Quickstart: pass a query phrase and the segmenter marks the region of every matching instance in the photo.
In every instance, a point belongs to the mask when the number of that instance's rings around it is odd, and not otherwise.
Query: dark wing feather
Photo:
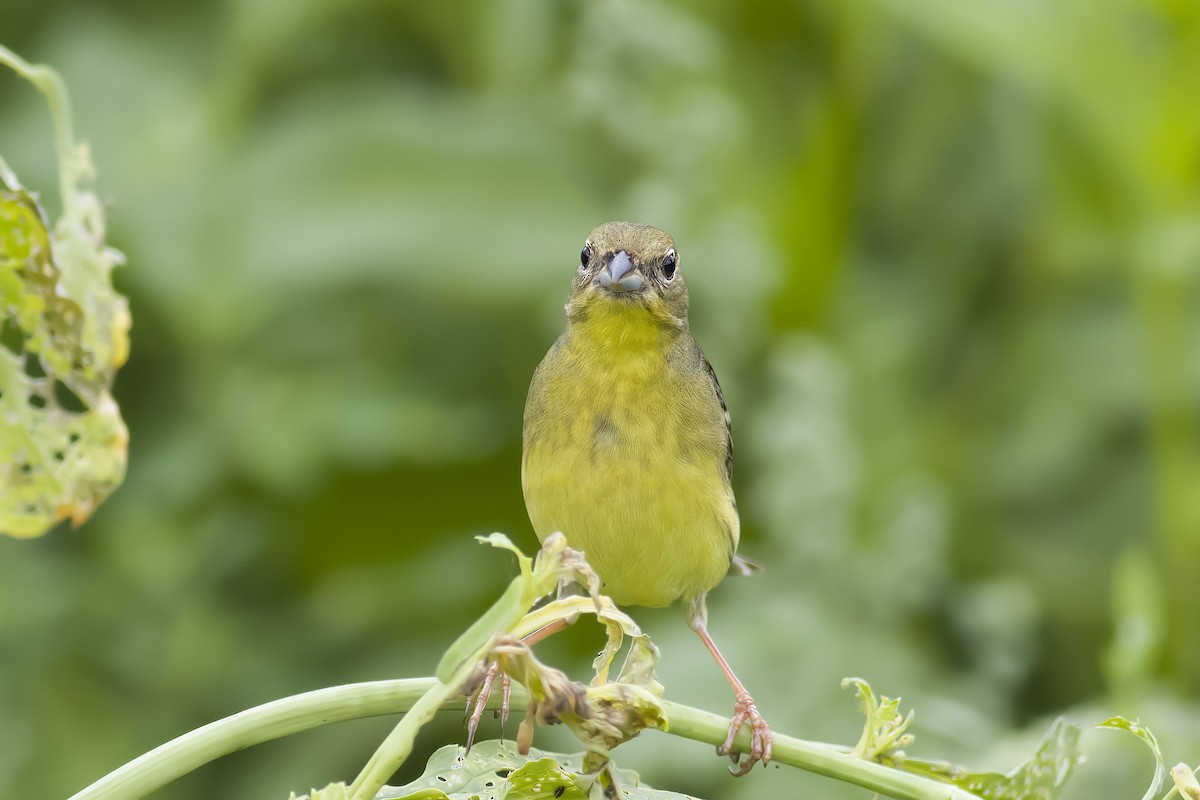
[[[705,369],[711,381],[712,386],[724,416],[726,436],[725,443],[725,476],[727,481],[732,482],[733,458],[733,445],[731,429],[731,420],[717,376],[711,364],[701,351],[699,355]]]
[[[724,416],[725,424],[725,452],[724,467],[725,477],[730,485],[730,498],[736,509],[736,500],[732,494],[733,446],[731,426],[731,418],[727,408],[719,382],[711,364],[698,347],[699,357],[710,380],[713,389]],[[750,559],[734,554],[735,544],[731,532],[730,539],[731,546],[729,575],[744,576],[751,575],[762,570],[762,565]]]

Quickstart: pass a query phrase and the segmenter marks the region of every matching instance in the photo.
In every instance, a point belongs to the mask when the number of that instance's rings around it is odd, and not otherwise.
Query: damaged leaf
[[[53,111],[58,135],[63,215],[51,229],[36,196],[22,189],[12,171],[0,159],[0,419],[0,533],[21,537],[38,536],[63,519],[79,526],[124,479],[128,433],[110,390],[116,373],[128,358],[130,317],[126,300],[112,288],[111,271],[124,259],[105,244],[104,212],[97,196],[81,188],[94,174],[87,148],[71,143],[64,86],[49,68],[28,65],[0,47],[0,62],[11,66],[45,93]]]

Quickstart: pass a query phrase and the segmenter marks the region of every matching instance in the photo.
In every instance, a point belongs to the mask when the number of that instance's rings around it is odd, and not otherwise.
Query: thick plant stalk
[[[166,743],[127,764],[74,795],[70,800],[136,800],[164,787],[176,779],[220,757],[254,745],[335,722],[414,710],[417,702],[441,685],[434,677],[349,684],[304,693],[255,707],[202,727]],[[897,800],[980,800],[977,796],[951,785],[870,762],[852,755],[850,749],[777,735],[773,761],[864,787]],[[730,720],[702,710],[663,700],[670,723],[671,734],[717,746],[725,737]],[[511,703],[512,710],[524,710],[526,699],[520,687],[514,687]],[[441,707],[461,713],[461,703],[456,699]],[[747,747],[740,737],[736,743]]]
[[[69,800],[132,800],[143,797],[213,760],[253,745],[280,738],[329,723],[394,713],[408,709],[435,684],[434,679],[414,679],[352,684],[316,690],[267,703],[216,721],[171,740],[117,769],[73,796]]]

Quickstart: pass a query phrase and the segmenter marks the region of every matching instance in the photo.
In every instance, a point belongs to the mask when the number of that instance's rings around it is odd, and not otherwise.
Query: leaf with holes
[[[588,782],[577,777],[582,771],[583,754],[568,755],[531,749],[528,755],[517,754],[515,744],[492,740],[478,743],[464,756],[460,747],[452,744],[441,748],[428,759],[425,773],[413,782],[401,787],[386,787],[376,796],[376,800],[511,800],[585,800],[589,797]],[[616,770],[622,796],[628,800],[689,800],[687,795],[653,789],[639,784],[637,773],[626,770]]]
[[[59,167],[62,174],[63,214],[51,231],[36,197],[22,189],[13,173],[0,161],[0,353],[0,487],[0,532],[15,536],[38,536],[64,518],[78,525],[124,480],[128,432],[110,392],[115,372],[127,360],[130,319],[126,299],[112,289],[111,270],[122,261],[120,254],[104,245],[104,213],[96,196],[80,187],[93,174],[87,149],[71,145],[67,127],[65,90],[55,74],[44,67],[30,66],[3,50],[0,57],[45,92],[54,112],[60,140]]]
[[[1053,800],[1059,796],[1062,788],[1082,759],[1078,746],[1080,729],[1059,717],[1054,723],[1032,757],[1007,773],[974,773],[949,763],[907,758],[901,766],[907,771],[944,780],[988,800]]]

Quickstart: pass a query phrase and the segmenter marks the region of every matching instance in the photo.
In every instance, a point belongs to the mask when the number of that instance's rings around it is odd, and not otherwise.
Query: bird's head
[[[624,312],[645,313],[662,324],[682,328],[686,326],[688,303],[687,290],[673,239],[662,230],[632,222],[609,222],[596,227],[588,237],[580,254],[580,263],[574,279],[567,308],[568,318],[586,316],[595,311],[620,309]]]

